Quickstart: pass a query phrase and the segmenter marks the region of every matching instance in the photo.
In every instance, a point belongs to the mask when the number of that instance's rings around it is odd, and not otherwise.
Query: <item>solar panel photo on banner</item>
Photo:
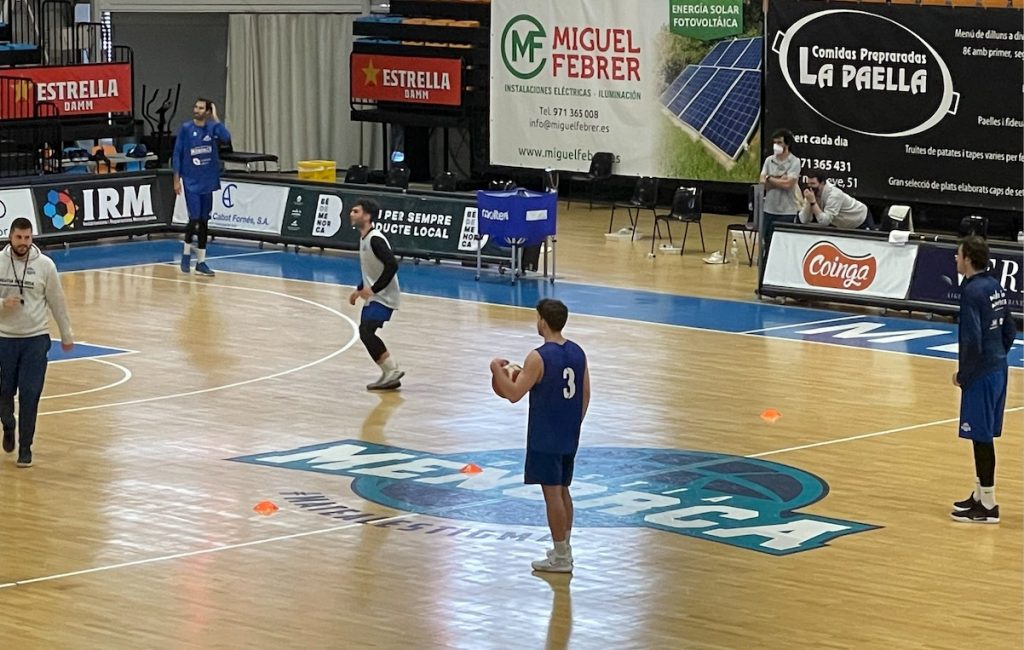
[[[742,154],[759,121],[761,102],[761,75],[763,38],[756,37],[720,42],[697,64],[687,66],[661,95],[662,103],[676,119],[699,135],[704,142],[734,161]]]

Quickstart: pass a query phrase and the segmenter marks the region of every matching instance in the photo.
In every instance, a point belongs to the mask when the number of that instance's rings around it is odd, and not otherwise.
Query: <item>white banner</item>
[[[233,181],[222,181],[220,189],[213,193],[213,207],[209,226],[213,229],[230,230],[252,233],[280,235],[286,205],[289,191],[287,186],[277,185],[266,185]],[[188,217],[183,195],[176,196],[172,222],[179,224],[187,223]]]
[[[893,299],[906,299],[912,278],[918,247],[911,243],[900,246],[889,244],[887,240],[845,237],[835,232],[816,230],[804,233],[776,230],[772,239],[763,280],[763,285],[799,289],[816,292],[856,295]]]
[[[584,2],[542,0],[491,0],[490,158],[495,165],[587,172],[594,152],[611,152],[615,158],[613,173],[619,175],[752,182],[760,169],[759,138],[761,42],[759,23],[743,25],[742,2],[695,0],[588,0]],[[724,31],[683,34],[686,20],[729,25]]]
[[[32,224],[33,234],[38,235],[39,231],[32,192],[29,188],[22,189],[8,189],[0,190],[0,238],[5,240],[9,237],[10,226],[14,219],[21,217],[27,218]]]

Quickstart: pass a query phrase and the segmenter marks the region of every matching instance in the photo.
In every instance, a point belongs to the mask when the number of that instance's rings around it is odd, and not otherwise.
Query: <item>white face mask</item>
[[[783,145],[777,144],[779,143],[774,143],[773,146],[773,151],[775,155],[780,155],[783,153],[784,149]]]

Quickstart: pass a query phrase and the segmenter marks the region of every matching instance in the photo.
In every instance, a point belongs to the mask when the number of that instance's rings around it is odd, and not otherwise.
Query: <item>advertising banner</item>
[[[435,254],[447,257],[475,256],[477,248],[477,209],[472,198],[420,196],[394,193],[359,192],[294,187],[289,190],[281,236],[315,245],[322,240],[325,245],[358,248],[359,234],[352,226],[348,215],[353,202],[361,198],[371,198],[381,206],[381,213],[376,222],[379,229],[384,233],[392,247],[398,253],[427,255]],[[500,256],[504,253],[485,236],[483,252],[484,256]]]
[[[490,155],[493,165],[587,171],[594,152],[612,152],[615,174],[726,181],[754,182],[760,168],[759,128],[763,42],[761,4],[729,0],[590,0],[586,2],[552,2],[548,0],[492,0],[491,11]]]
[[[790,288],[814,292],[855,295],[901,300],[906,298],[911,280],[918,247],[913,245],[895,246],[882,239],[871,239],[844,237],[836,233],[816,231],[804,233],[779,229],[775,231],[769,250],[763,285]]]
[[[210,228],[231,231],[237,231],[256,234],[279,235],[281,231],[282,218],[288,196],[288,188],[283,186],[240,182],[232,180],[223,180],[219,190],[213,193],[213,207],[209,224]],[[186,224],[189,218],[183,195],[176,195],[173,216],[173,223]]]
[[[956,252],[956,245],[920,244],[919,250],[910,290],[909,300],[952,305],[959,305],[961,276],[958,275],[954,256]],[[1020,249],[1000,249],[992,247],[990,251],[990,267],[989,274],[996,278],[1004,289],[1011,311],[1019,314],[1024,312],[1024,258]]]
[[[41,234],[48,234],[80,232],[91,229],[98,230],[152,223],[167,222],[158,216],[164,213],[160,202],[157,176],[107,177],[90,175],[87,180],[67,181],[33,186]]]
[[[794,153],[809,167],[818,167],[831,174],[835,183],[858,198],[959,205],[1019,211],[1024,193],[1024,92],[1024,34],[1021,9],[874,4],[858,3],[855,7],[795,0],[778,0],[770,3],[765,40],[768,45],[766,62],[765,117],[766,129],[789,128],[795,135]]]
[[[7,240],[10,230],[11,223],[17,218],[22,217],[29,219],[33,226],[33,234],[39,234],[39,228],[31,189],[25,188],[19,189],[6,189],[0,190],[0,239]]]
[[[131,63],[111,63],[86,65],[25,67],[8,68],[3,71],[4,77],[17,77],[31,80],[35,85],[35,101],[54,103],[61,117],[113,113],[131,113],[133,92]],[[24,115],[24,109],[17,107],[19,102],[23,102],[27,99],[15,93],[5,106],[0,102],[0,120]]]
[[[436,58],[353,53],[350,58],[350,97],[355,100],[370,100],[424,104],[459,106],[462,102],[461,60],[454,58]]]

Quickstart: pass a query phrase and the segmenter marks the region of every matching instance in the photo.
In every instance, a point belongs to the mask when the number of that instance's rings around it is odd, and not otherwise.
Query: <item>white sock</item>
[[[556,556],[562,558],[567,558],[569,554],[568,540],[560,542],[558,541],[554,541],[554,548]]]
[[[392,356],[389,355],[388,358],[381,363],[380,366],[384,372],[391,372],[396,371],[398,367],[397,363]]]
[[[192,255],[191,254],[191,244],[188,242],[184,242],[183,251],[183,255],[188,256]]]
[[[206,258],[206,249],[198,249],[197,254],[197,263],[204,263]]]
[[[994,485],[990,487],[980,487],[980,499],[982,504],[985,508],[990,510],[996,506],[995,495],[995,487]]]

